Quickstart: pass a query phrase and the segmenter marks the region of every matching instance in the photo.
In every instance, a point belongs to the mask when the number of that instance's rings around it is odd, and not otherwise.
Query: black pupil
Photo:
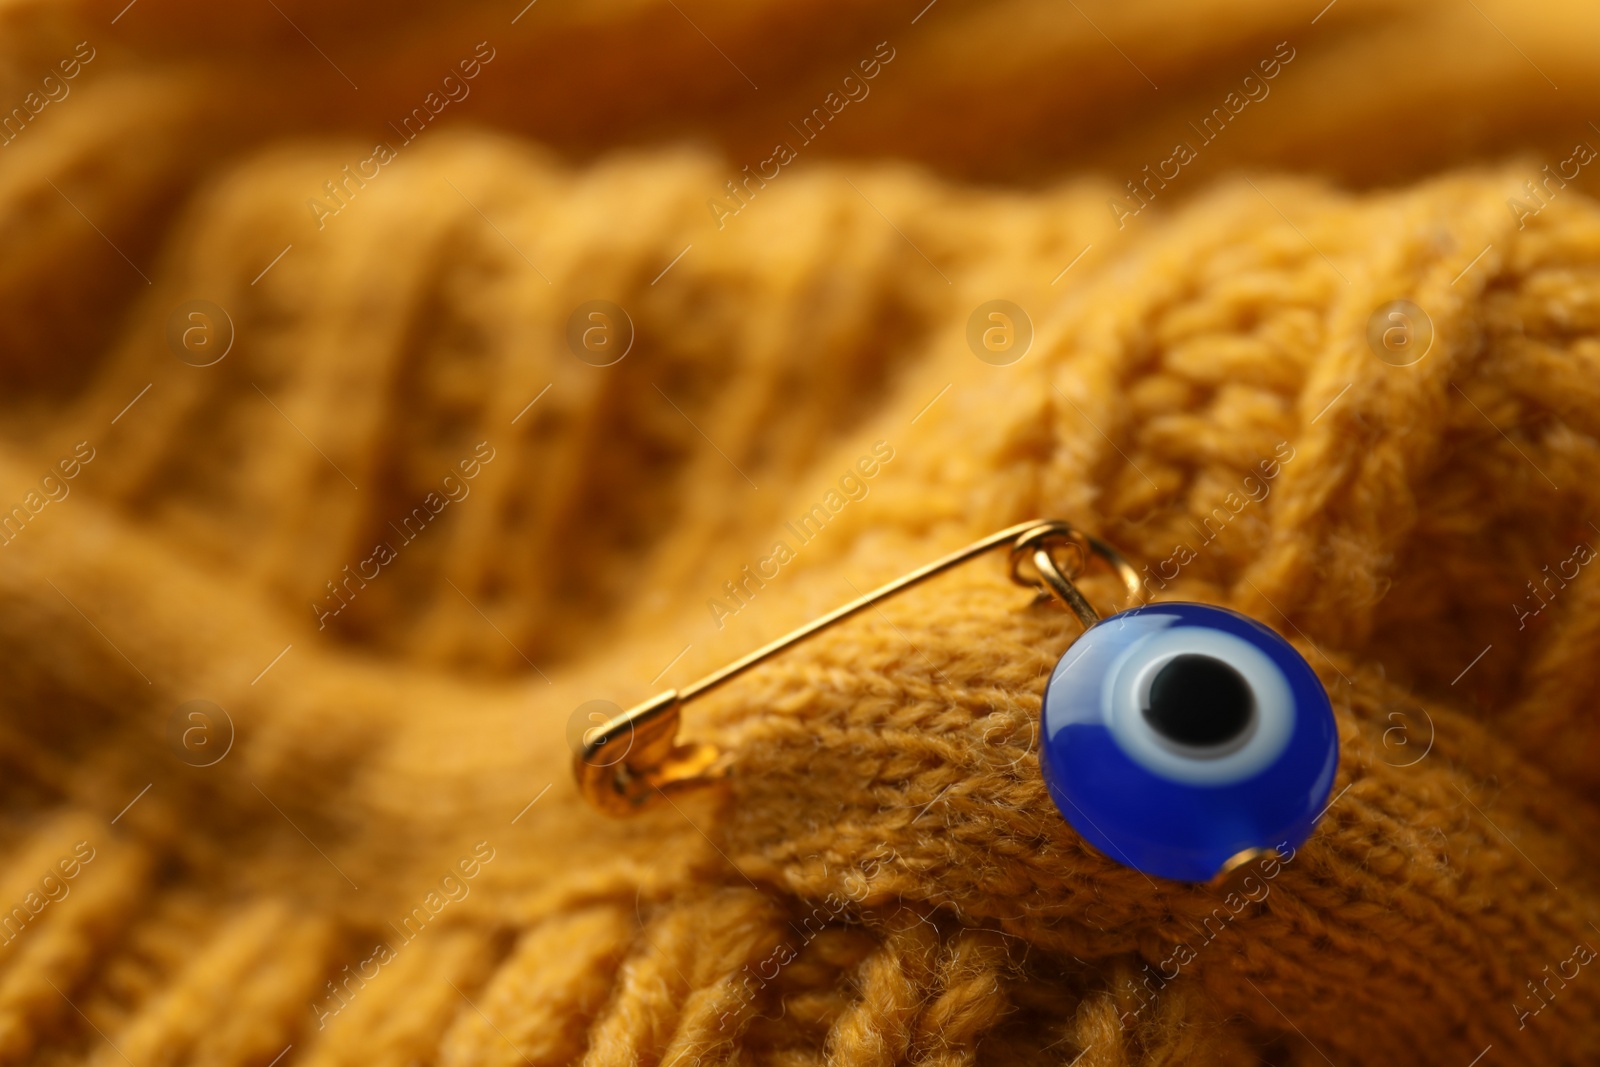
[[[1151,681],[1145,715],[1152,727],[1170,741],[1188,746],[1201,747],[1217,746],[1238,738],[1249,727],[1254,702],[1248,684],[1234,668],[1214,657],[1196,654],[1182,654],[1163,665]]]

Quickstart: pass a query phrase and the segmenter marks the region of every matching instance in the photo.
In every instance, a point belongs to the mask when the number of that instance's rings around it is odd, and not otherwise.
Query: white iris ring
[[[1110,668],[1102,692],[1102,712],[1106,725],[1125,755],[1146,769],[1168,779],[1190,784],[1221,786],[1242,782],[1271,765],[1288,744],[1294,725],[1293,695],[1278,664],[1244,639],[1222,631],[1192,626],[1177,626],[1155,633],[1126,650]],[[1143,712],[1152,677],[1172,658],[1187,654],[1212,657],[1239,673],[1251,692],[1255,710],[1245,741],[1222,755],[1190,756],[1157,733]]]

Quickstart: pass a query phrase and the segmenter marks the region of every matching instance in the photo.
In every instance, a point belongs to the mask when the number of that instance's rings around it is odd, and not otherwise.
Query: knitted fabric
[[[18,99],[86,39],[96,57],[0,151],[1,502],[23,508],[0,540],[0,856],[0,1062],[237,1065],[852,1064],[1595,1063],[1600,979],[1590,973],[1600,913],[1600,578],[1600,208],[1575,183],[1526,192],[1583,132],[1596,74],[1579,49],[1593,12],[1483,10],[1516,33],[1523,58],[1477,16],[1348,0],[1320,16],[1257,3],[1092,12],[1094,24],[1021,2],[1004,21],[979,4],[859,11],[849,4],[545,4],[394,11],[226,10],[151,0],[123,10],[15,2],[0,9],[4,99]],[[1008,523],[1065,516],[1149,566],[1154,596],[1226,604],[1276,627],[1304,654],[1332,696],[1343,751],[1332,803],[1314,837],[1240,894],[1148,879],[1085,846],[1050,804],[1035,759],[1040,693],[1077,624],[982,559],[835,628],[686,709],[683,733],[735,753],[728,783],[623,821],[589,811],[570,780],[573,709],[685,683],[871,587]],[[1202,115],[1288,36],[1297,54],[1195,172],[1135,200],[1125,184],[1185,115]],[[895,56],[807,154],[739,202],[725,184],[887,37]],[[326,193],[450,69],[478,54],[474,90],[361,185]],[[995,367],[968,348],[971,310],[998,297],[1027,309],[1035,331],[1025,358]],[[635,333],[621,362],[601,368],[574,357],[568,319],[592,299],[625,308]],[[1406,366],[1376,355],[1368,320],[1397,297],[1426,313],[1432,346]],[[191,300],[225,310],[233,345],[208,367],[182,339]],[[1528,131],[1515,105],[1536,98],[1553,152],[1478,164]],[[957,77],[954,57],[1002,39],[1005,62]],[[1144,93],[1121,129],[1085,102]],[[1431,122],[1443,99],[1483,112],[1471,128]],[[1327,176],[1405,180],[1386,190],[1341,188]],[[788,532],[821,502],[828,521],[804,539]],[[1403,54],[1409,83],[1373,87]]]

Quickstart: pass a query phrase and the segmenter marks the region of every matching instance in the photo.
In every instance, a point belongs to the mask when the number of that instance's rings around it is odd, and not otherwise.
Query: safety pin
[[[684,687],[661,692],[586,733],[573,762],[579,790],[600,811],[618,816],[637,812],[671,794],[706,786],[728,775],[729,756],[716,746],[695,742],[681,743],[677,738],[683,706],[819,632],[924,581],[993,550],[1008,546],[1011,578],[1021,585],[1039,590],[1039,599],[1056,599],[1088,629],[1101,618],[1074,583],[1090,560],[1099,559],[1124,582],[1131,602],[1141,601],[1142,582],[1133,566],[1112,546],[1062,520],[1039,519],[1008,527],[934,561],[849,602]],[[1076,551],[1073,564],[1063,569],[1053,550],[1069,546]]]

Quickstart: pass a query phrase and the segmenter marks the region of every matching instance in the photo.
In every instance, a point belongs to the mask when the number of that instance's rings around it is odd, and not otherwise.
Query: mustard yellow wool
[[[1321,14],[1263,2],[1085,6],[1093,24],[1045,3],[913,5],[662,3],[495,5],[212,5],[150,0],[133,5],[0,3],[0,105],[26,110],[0,149],[0,1063],[255,1067],[783,1064],[1590,1064],[1600,1057],[1600,847],[1600,303],[1600,209],[1580,179],[1527,192],[1593,132],[1592,9],[1346,0]],[[590,812],[570,778],[573,711],[687,682],[869,588],[1009,523],[1068,517],[1136,558],[1155,597],[1224,603],[1278,628],[1306,657],[1332,695],[1343,752],[1333,802],[1314,836],[1242,895],[1150,879],[1089,849],[1053,809],[1035,759],[1040,693],[1077,625],[983,559],[861,616],[689,707],[683,731],[736,754],[728,784],[623,821]],[[1280,72],[1177,177],[1130,200],[1129,181],[1271,56]],[[869,58],[872,86],[771,179],[730,200],[729,184]],[[1035,334],[1023,359],[996,367],[968,348],[972,309],[999,298],[1026,309]],[[627,312],[632,347],[611,367],[579,360],[567,340],[575,308],[600,299]],[[1374,354],[1368,322],[1395,298],[1423,309],[1432,347],[1404,367]],[[411,139],[390,131],[450,74],[467,88]],[[376,137],[399,146],[357,184]]]

